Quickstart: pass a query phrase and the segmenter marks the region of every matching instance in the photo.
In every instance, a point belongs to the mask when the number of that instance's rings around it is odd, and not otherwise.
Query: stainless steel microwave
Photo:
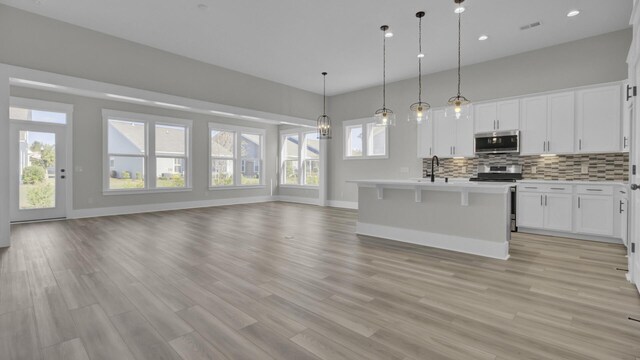
[[[514,153],[520,153],[519,140],[519,131],[514,130],[512,131],[505,131],[495,132],[479,133],[475,135],[474,148],[475,154],[491,154]]]

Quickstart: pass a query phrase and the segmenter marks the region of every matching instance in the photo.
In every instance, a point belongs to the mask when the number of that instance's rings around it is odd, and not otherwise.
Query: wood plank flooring
[[[275,202],[269,203],[17,225],[12,227],[12,248],[0,250],[0,359],[119,359],[239,359],[410,360],[433,359],[599,359],[640,359],[640,322],[630,321],[628,316],[640,318],[640,297],[618,268],[626,268],[625,249],[620,245],[519,234],[513,235],[510,260],[502,261],[354,235],[356,211]]]

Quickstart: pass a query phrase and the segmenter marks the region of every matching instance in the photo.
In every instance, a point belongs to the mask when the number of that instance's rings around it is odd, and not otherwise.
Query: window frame
[[[280,148],[279,155],[279,171],[280,173],[278,177],[279,181],[279,187],[286,188],[298,188],[319,189],[320,184],[305,184],[306,180],[305,163],[308,159],[304,157],[304,146],[306,146],[306,134],[313,134],[317,135],[317,130],[313,130],[308,128],[297,128],[295,129],[289,129],[280,131],[279,144]],[[285,158],[284,155],[284,144],[286,136],[296,135],[299,139],[297,159],[298,165],[298,184],[285,184],[284,179],[285,174],[284,169]],[[319,152],[317,161],[318,161],[319,182],[320,180],[320,172],[323,171],[321,164],[321,156],[320,147],[321,145],[319,140],[318,147]]]
[[[192,191],[193,169],[192,163],[193,131],[193,120],[182,119],[139,113],[125,112],[116,110],[102,109],[103,125],[103,195],[155,193]],[[145,152],[143,156],[125,154],[109,153],[108,144],[109,120],[143,123],[145,130]],[[111,189],[109,180],[111,163],[110,157],[114,155],[128,157],[142,157],[144,161],[144,188],[136,189]],[[181,156],[156,155],[156,125],[185,127],[185,154]],[[157,187],[157,158],[184,158],[185,174],[184,187]]]
[[[356,119],[342,122],[343,136],[343,160],[364,160],[389,159],[389,128],[385,126],[385,153],[382,155],[368,155],[369,131],[369,126],[371,123],[371,129],[376,128],[375,121],[371,118],[364,118],[360,119]],[[347,128],[360,126],[362,130],[362,155],[357,155],[349,156],[348,153],[349,137],[347,132]]]
[[[214,191],[220,190],[241,189],[248,189],[265,188],[265,170],[263,165],[265,161],[266,137],[266,129],[262,128],[232,125],[221,123],[209,122],[208,127],[208,189]],[[260,183],[256,185],[255,184],[245,185],[242,184],[242,160],[243,160],[241,148],[242,144],[241,139],[242,134],[256,135],[260,135],[260,143],[259,160],[260,164],[259,175]],[[234,133],[234,147],[233,156],[225,158],[212,156],[211,139],[211,130],[216,130]],[[212,173],[213,168],[212,163],[213,159],[228,160],[233,160],[233,183],[230,185],[212,185],[213,178]]]

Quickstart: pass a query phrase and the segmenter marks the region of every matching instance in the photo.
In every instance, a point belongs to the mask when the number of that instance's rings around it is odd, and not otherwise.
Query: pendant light
[[[410,106],[410,110],[408,120],[415,123],[419,125],[426,121],[428,117],[428,111],[431,106],[427,103],[422,101],[422,77],[421,66],[424,55],[422,51],[422,19],[425,15],[424,11],[416,12],[416,16],[419,20],[419,51],[417,56],[418,60],[418,89],[419,87],[418,96],[418,101]]]
[[[374,118],[376,126],[395,126],[396,119],[394,112],[390,109],[386,108],[386,39],[392,37],[393,35],[388,25],[384,25],[379,28],[383,33],[383,107],[377,110],[374,114]]]
[[[317,120],[318,139],[323,140],[327,140],[331,139],[331,120],[326,114],[326,78],[327,72],[322,72],[323,78],[323,114]]]
[[[471,102],[461,94],[461,16],[465,9],[463,5],[462,5],[465,0],[453,0],[457,7],[454,11],[458,16],[458,72],[457,95],[448,100],[449,107],[447,109],[447,116],[454,115],[456,119],[465,118],[469,117],[469,105]]]

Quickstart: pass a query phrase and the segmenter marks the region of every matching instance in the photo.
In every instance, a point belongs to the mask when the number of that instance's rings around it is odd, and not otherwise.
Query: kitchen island
[[[432,183],[427,181],[403,180],[355,180],[350,182],[358,185],[358,219],[356,227],[357,234],[377,237],[505,260],[509,257],[511,199],[511,184],[499,184],[463,181],[447,182],[440,181]]]

